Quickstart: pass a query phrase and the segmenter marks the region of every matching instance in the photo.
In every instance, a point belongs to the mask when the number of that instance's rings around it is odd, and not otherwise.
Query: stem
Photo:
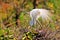
[[[36,0],[34,0],[33,3],[33,9],[37,8],[36,7]]]

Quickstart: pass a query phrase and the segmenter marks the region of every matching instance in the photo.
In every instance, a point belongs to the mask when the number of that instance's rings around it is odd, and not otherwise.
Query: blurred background
[[[35,39],[39,40],[36,38],[40,38],[40,37],[35,38],[37,37],[34,38],[34,36],[38,36],[36,35],[32,36],[32,34],[39,34],[37,35],[42,34],[44,33],[43,32],[44,32],[45,32],[44,34],[45,36],[45,33],[47,34],[48,33],[49,34],[50,32],[53,33],[52,36],[55,32],[56,36],[55,34],[53,38],[50,38],[51,36],[52,35],[49,36],[50,39],[51,40],[56,39],[56,40],[60,40],[60,35],[59,37],[60,34],[56,31],[59,30],[60,32],[60,0],[0,0],[0,40],[37,40]],[[47,22],[43,23],[42,23],[41,19],[39,19],[42,24],[41,23],[42,27],[41,29],[39,24],[36,24],[38,25],[34,27],[30,27],[29,24],[30,19],[29,12],[33,9],[37,8],[39,9],[42,8],[50,10],[52,10],[52,14],[53,14],[52,18],[53,22],[45,23]],[[45,31],[43,31],[41,32],[43,33],[40,33],[38,32],[41,30],[47,30]],[[49,37],[45,37],[48,39],[44,39],[46,40],[49,40],[48,38]],[[47,27],[48,25],[48,29]],[[26,35],[27,33],[27,37]],[[41,40],[43,39],[39,39]],[[48,20],[47,19],[47,21],[48,21]],[[56,32],[57,32],[57,33],[56,34]]]

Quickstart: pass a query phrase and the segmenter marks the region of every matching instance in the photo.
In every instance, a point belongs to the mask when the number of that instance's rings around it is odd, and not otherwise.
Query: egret
[[[45,9],[32,9],[34,10],[30,11],[30,18],[31,18],[30,22],[30,26],[32,26],[36,24],[36,21],[39,20],[37,19],[41,17],[43,21],[44,20],[47,20],[45,21],[50,20],[52,19],[50,17],[52,16],[50,15],[51,13],[49,10]]]

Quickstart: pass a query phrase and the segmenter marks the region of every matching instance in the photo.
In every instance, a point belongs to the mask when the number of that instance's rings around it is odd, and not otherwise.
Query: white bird
[[[50,13],[51,15],[51,12],[49,10],[45,9],[32,9],[34,10],[30,11],[30,18],[31,16],[30,26],[32,26],[36,24],[36,21],[39,20],[37,19],[41,17],[43,21],[44,20],[51,20],[50,16],[51,17]]]

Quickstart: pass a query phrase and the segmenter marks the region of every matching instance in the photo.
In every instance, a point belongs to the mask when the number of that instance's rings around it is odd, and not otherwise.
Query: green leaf
[[[4,30],[1,29],[0,31],[0,35],[1,37],[4,33]]]
[[[56,21],[56,18],[54,14],[52,17],[53,22],[54,21]]]
[[[55,24],[54,23],[50,23],[50,27],[54,30],[55,30]]]
[[[24,12],[22,12],[19,17],[21,21],[24,20]]]

